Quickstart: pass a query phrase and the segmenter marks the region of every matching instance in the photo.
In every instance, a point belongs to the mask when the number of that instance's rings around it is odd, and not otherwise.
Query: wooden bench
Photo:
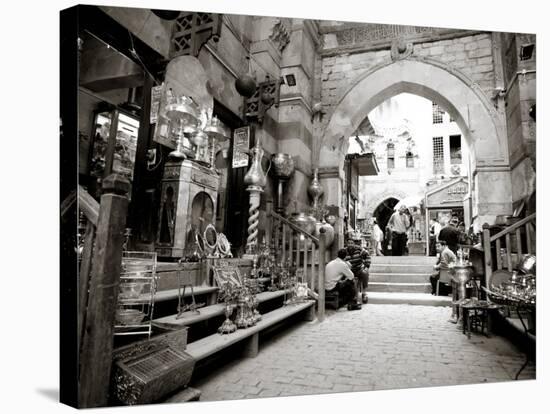
[[[310,321],[314,319],[315,301],[307,301],[301,303],[293,304],[281,307],[262,315],[262,320],[258,322],[255,326],[244,329],[239,329],[234,333],[223,335],[217,333],[191,343],[187,345],[186,352],[192,356],[197,361],[202,360],[238,342],[245,341],[244,348],[244,355],[248,357],[255,357],[259,349],[259,333],[263,330],[294,315],[307,310],[305,319]]]

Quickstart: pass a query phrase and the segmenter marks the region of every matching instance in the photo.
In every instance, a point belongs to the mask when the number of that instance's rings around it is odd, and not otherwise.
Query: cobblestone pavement
[[[202,391],[201,401],[209,401],[359,391],[510,381],[524,361],[524,355],[507,340],[497,336],[487,337],[474,333],[469,341],[456,324],[449,323],[450,307],[438,307],[402,305],[379,305],[371,304],[358,311],[349,312],[344,309],[327,313],[327,319],[321,324],[315,322],[303,323],[288,329],[264,343],[260,343],[260,351],[257,357],[233,361],[192,385]],[[522,373],[520,379],[535,379],[535,367],[531,362]]]

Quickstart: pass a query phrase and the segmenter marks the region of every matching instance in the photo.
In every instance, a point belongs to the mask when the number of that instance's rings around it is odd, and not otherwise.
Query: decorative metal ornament
[[[281,153],[277,153],[272,155],[271,162],[272,167],[273,165],[273,173],[277,181],[277,202],[276,209],[277,213],[282,214],[284,209],[283,204],[283,187],[284,183],[288,181],[293,174],[295,170],[295,166],[293,158],[288,154]]]
[[[234,310],[234,306],[229,303],[225,303],[225,314],[226,318],[222,324],[218,329],[218,333],[223,334],[229,334],[234,332],[238,329],[234,322],[230,319],[232,315]]]
[[[324,188],[320,183],[318,177],[318,168],[315,168],[313,174],[313,179],[308,189],[308,194],[312,197],[313,201],[313,210],[318,210],[319,200],[324,193]]]
[[[245,98],[249,98],[253,96],[256,90],[257,85],[255,80],[250,74],[245,74],[236,79],[235,83],[235,87],[238,93]]]
[[[244,182],[247,186],[246,190],[250,193],[248,228],[248,233],[246,249],[246,254],[251,255],[256,254],[257,246],[257,240],[259,220],[259,214],[260,196],[266,184],[267,179],[266,172],[262,170],[261,162],[264,152],[260,145],[260,140],[256,139],[256,145],[251,149],[252,157],[252,163],[250,168],[244,178]]]

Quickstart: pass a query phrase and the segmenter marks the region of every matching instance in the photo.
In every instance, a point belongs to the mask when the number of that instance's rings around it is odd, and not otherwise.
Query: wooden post
[[[497,238],[495,241],[496,263],[498,271],[499,269],[500,271],[503,267],[502,263],[501,248],[501,242],[500,238]]]
[[[85,235],[82,255],[82,259],[79,272],[79,281],[78,318],[79,350],[82,345],[87,304],[88,304],[88,293],[90,282],[90,278],[92,263],[92,258],[95,235],[95,225],[88,220]]]
[[[112,174],[103,181],[103,194],[101,198],[99,217],[96,234],[96,246],[93,257],[93,267],[90,282],[88,305],[85,321],[85,329],[80,357],[79,408],[97,407],[106,406],[107,402],[111,370],[113,343],[113,333],[121,267],[123,235],[125,228],[128,205],[128,199],[127,195],[130,187],[128,180],[118,174]]]
[[[508,271],[512,272],[512,268],[511,243],[511,238],[510,233],[505,234],[506,249],[507,263]]]
[[[516,231],[516,240],[518,259],[518,263],[521,262],[523,255],[522,243],[521,236],[521,230],[519,227]]]
[[[492,275],[492,264],[491,251],[490,234],[489,227],[486,223],[483,226],[483,236],[482,243],[484,252],[485,276],[485,285],[487,288]],[[497,251],[497,258],[500,253],[501,252]]]
[[[321,227],[319,237],[319,271],[318,276],[318,301],[317,318],[319,322],[323,321],[325,317],[325,287],[324,289],[325,281],[325,259],[326,245],[325,236],[326,229]]]

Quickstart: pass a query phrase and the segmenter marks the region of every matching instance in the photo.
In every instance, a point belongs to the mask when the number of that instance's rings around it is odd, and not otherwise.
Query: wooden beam
[[[492,269],[491,246],[491,239],[490,232],[489,228],[484,226],[483,228],[482,243],[484,253],[485,275],[485,286],[489,288],[489,282],[491,278],[492,274]],[[500,253],[499,251],[496,251],[497,257],[499,257]]]
[[[131,184],[122,176],[114,174],[107,177],[103,182],[103,194],[101,198],[99,217],[96,234],[96,248],[93,255],[93,267],[90,282],[88,305],[80,358],[80,373],[79,408],[98,407],[107,405],[111,370],[113,345],[113,335],[121,267],[123,235],[125,227],[128,202],[127,194]]]
[[[99,215],[99,204],[83,187],[79,185],[78,188],[78,208],[83,212],[87,219],[89,221],[95,226],[97,226]]]

